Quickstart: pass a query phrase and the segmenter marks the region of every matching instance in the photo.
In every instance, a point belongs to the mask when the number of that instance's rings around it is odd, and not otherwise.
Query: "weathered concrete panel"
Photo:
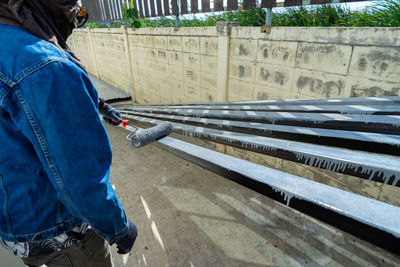
[[[146,36],[142,35],[128,35],[128,38],[129,42],[131,45],[145,47],[146,45]]]
[[[215,74],[217,73],[218,65],[218,58],[214,56],[211,56],[201,55],[200,59],[201,61],[201,71],[204,72]]]
[[[107,32],[104,33],[100,31],[92,34],[93,45],[95,49],[98,66],[99,76],[100,74],[101,79],[122,90],[130,94],[130,81],[128,69],[128,63],[127,54],[125,48],[124,38],[121,33],[115,34],[111,34]]]
[[[272,27],[270,34],[262,33],[259,27],[245,27],[241,26],[232,28],[232,38],[255,39],[282,41],[294,41],[316,43],[328,43],[345,44],[358,45],[381,46],[400,46],[399,29],[398,27],[387,27],[383,28],[375,27],[358,27],[354,28],[350,27]]]
[[[184,84],[183,80],[171,79],[170,83],[171,85],[171,89],[172,95],[178,95],[182,96],[182,100],[183,100],[184,90]]]
[[[155,74],[153,70],[153,72],[153,76],[157,76],[155,75],[154,74],[160,75],[163,75],[167,73],[168,73],[169,65],[167,64],[166,64],[159,63],[155,64],[155,69],[156,73]]]
[[[169,51],[168,52],[169,64],[173,65],[182,66],[183,64],[182,54],[181,52]]]
[[[157,51],[156,49],[148,48],[147,47],[146,52],[147,60],[151,60],[156,61],[157,59]]]
[[[156,53],[157,62],[164,64],[167,64],[168,62],[168,56],[167,52],[169,51],[165,50],[158,49],[157,48]]]
[[[146,47],[151,48],[156,48],[155,45],[155,38],[157,37],[150,35],[149,35],[145,37],[146,39]]]
[[[257,42],[256,40],[240,39],[231,39],[230,46],[230,54],[233,59],[236,59],[250,61],[254,61],[256,57],[256,52]]]
[[[201,96],[200,92],[200,88],[197,84],[187,83],[185,81],[185,101],[189,102],[193,101],[194,102],[200,102]]]
[[[371,80],[366,78],[361,78],[348,76],[346,83],[346,97],[363,97],[386,96],[400,96],[400,82],[396,83],[392,83],[380,81]]]
[[[354,49],[352,60],[349,72],[350,75],[361,77],[366,77],[374,79],[379,80],[394,82],[400,82],[400,48],[386,47],[361,47],[357,46]]]
[[[216,102],[217,95],[216,91],[210,90],[209,90],[206,88],[202,88],[201,93],[201,102]]]
[[[249,100],[254,100],[254,84],[245,81],[241,81],[236,79],[229,79],[228,97],[228,101]]]
[[[294,67],[295,65],[295,61],[298,43],[296,42],[269,41],[262,40],[258,40],[257,62],[261,62]]]
[[[158,79],[160,91],[160,97],[167,102],[163,102],[166,103],[171,100],[170,99],[171,97],[170,98],[171,92],[170,94],[171,88],[171,83],[170,78],[168,75],[164,74],[162,75],[160,75]]]
[[[162,49],[166,49],[168,45],[167,42],[168,42],[167,37],[168,36],[155,36],[154,41],[154,48]]]
[[[294,74],[294,69],[292,68],[274,65],[266,64],[256,64],[256,77],[255,82],[263,85],[267,85],[271,87],[280,88],[290,91],[292,86]]]
[[[250,82],[254,82],[255,72],[255,63],[250,62],[246,61],[237,61],[231,60],[230,65],[229,72],[229,76],[238,80],[245,80]]]
[[[324,71],[328,73],[343,74],[343,75],[347,74],[348,67],[352,51],[352,47],[349,45],[324,44],[299,43],[296,59],[296,66],[299,67],[314,70]]]
[[[95,62],[93,57],[93,53],[91,45],[90,46],[89,33],[87,32],[76,32],[78,33],[74,33],[73,37],[74,41],[77,45],[75,46],[74,44],[74,50],[73,50],[76,54],[84,63],[86,67],[89,72],[94,74],[96,73],[96,69]]]
[[[292,98],[292,94],[290,90],[285,90],[279,89],[266,85],[255,84],[255,99],[258,100],[273,100],[290,99]]]
[[[204,88],[215,91],[216,94],[217,82],[217,76],[216,74],[212,74],[201,72],[201,76],[200,83],[201,87]]]
[[[169,66],[168,69],[169,76],[171,80],[177,80],[182,81],[184,80],[183,75],[183,67],[173,66]]]
[[[182,37],[183,48],[182,48],[184,52],[199,54],[200,52],[200,38],[198,37]]]
[[[344,76],[322,73],[324,72],[311,71],[300,69],[295,69],[295,77],[293,89],[293,97],[298,98],[303,98],[303,96],[308,96],[322,98],[345,97],[345,91],[346,77]]]
[[[218,56],[218,38],[216,37],[201,37],[200,40],[200,53],[204,55],[207,55]]]
[[[183,53],[183,64],[185,67],[189,67],[195,69],[200,70],[200,55],[198,54],[187,53]]]
[[[200,85],[200,72],[201,71],[190,68],[184,68],[184,78],[185,84],[189,83],[193,84],[197,84]]]
[[[178,51],[178,52],[182,51],[182,37],[174,36],[168,36],[168,50],[173,51]]]

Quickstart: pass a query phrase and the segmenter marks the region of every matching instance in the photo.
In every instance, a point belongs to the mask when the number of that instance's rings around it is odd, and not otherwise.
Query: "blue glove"
[[[132,221],[128,220],[128,232],[123,236],[116,241],[117,247],[118,248],[117,253],[120,254],[126,254],[130,252],[133,246],[135,241],[138,234],[138,230],[136,226]]]
[[[100,110],[100,113],[105,121],[115,126],[116,125],[120,124],[122,121],[122,117],[120,112],[108,104],[106,102]]]

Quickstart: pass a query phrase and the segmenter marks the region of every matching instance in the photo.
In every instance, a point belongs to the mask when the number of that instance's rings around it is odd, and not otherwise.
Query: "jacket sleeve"
[[[97,92],[86,73],[71,62],[55,61],[34,72],[23,79],[14,89],[12,93],[15,100],[17,109],[22,109],[18,113],[23,115],[12,118],[21,132],[31,141],[49,179],[71,214],[91,224],[99,234],[111,243],[127,232],[127,220],[118,198],[109,181],[111,161],[111,148],[107,134],[98,113],[98,101]]]

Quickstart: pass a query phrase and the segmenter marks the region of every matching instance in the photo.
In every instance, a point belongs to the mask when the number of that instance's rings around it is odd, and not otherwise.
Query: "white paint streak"
[[[147,261],[145,256],[146,255],[142,254],[143,261],[145,265],[147,265]]]
[[[231,196],[223,194],[215,193],[214,193],[217,197],[223,201],[228,204],[241,213],[255,222],[259,224],[264,225],[266,224],[272,226],[276,226],[274,222],[271,221],[262,215],[258,213],[252,209],[248,206],[241,202]]]
[[[226,110],[223,110],[222,113],[226,115],[229,114],[230,114],[230,112]]]
[[[209,110],[203,110],[202,114],[203,113],[204,114],[208,114],[209,112]]]
[[[283,117],[288,118],[297,118],[296,116],[290,113],[286,112],[277,112],[277,114]]]
[[[152,221],[151,228],[154,235],[156,239],[159,243],[163,250],[165,250],[165,248],[159,232],[157,227],[154,221]]]
[[[375,109],[367,106],[359,105],[347,105],[348,107],[364,111],[379,111],[379,109]]]
[[[370,100],[385,101],[390,101],[390,99],[388,99],[377,97],[368,97],[366,98]]]
[[[302,107],[308,110],[322,110],[322,109],[316,106],[310,105],[303,105],[300,107]]]
[[[251,109],[251,107],[247,105],[246,106],[242,106],[243,109]]]
[[[196,132],[203,133],[204,131],[204,127],[196,127],[195,130]]]
[[[127,265],[129,257],[129,253],[127,254],[122,255],[123,264],[124,266]]]
[[[324,115],[327,117],[337,120],[351,120],[351,118],[349,117],[338,114],[333,114],[325,113]]]
[[[257,114],[253,111],[246,111],[246,114],[252,116],[256,116]]]
[[[277,110],[281,109],[281,108],[275,105],[270,105],[266,107],[273,109],[277,109]]]
[[[151,213],[146,201],[144,199],[141,194],[140,197],[145,210],[147,216],[149,220],[151,216]]]
[[[305,128],[295,128],[295,131],[301,133],[308,134],[317,135],[317,134],[314,130]]]

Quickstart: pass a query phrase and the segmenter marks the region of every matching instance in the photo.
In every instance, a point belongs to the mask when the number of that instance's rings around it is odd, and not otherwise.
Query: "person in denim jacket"
[[[108,244],[117,244],[119,254],[129,253],[137,236],[137,228],[127,217],[109,181],[111,158],[111,149],[108,137],[99,115],[99,101],[97,92],[79,59],[69,49],[65,42],[73,28],[83,25],[87,17],[78,0],[0,0],[0,208],[0,243],[30,266],[39,266],[43,264],[50,266],[113,266]],[[122,119],[118,111],[100,101],[100,111],[106,119],[119,123]]]

